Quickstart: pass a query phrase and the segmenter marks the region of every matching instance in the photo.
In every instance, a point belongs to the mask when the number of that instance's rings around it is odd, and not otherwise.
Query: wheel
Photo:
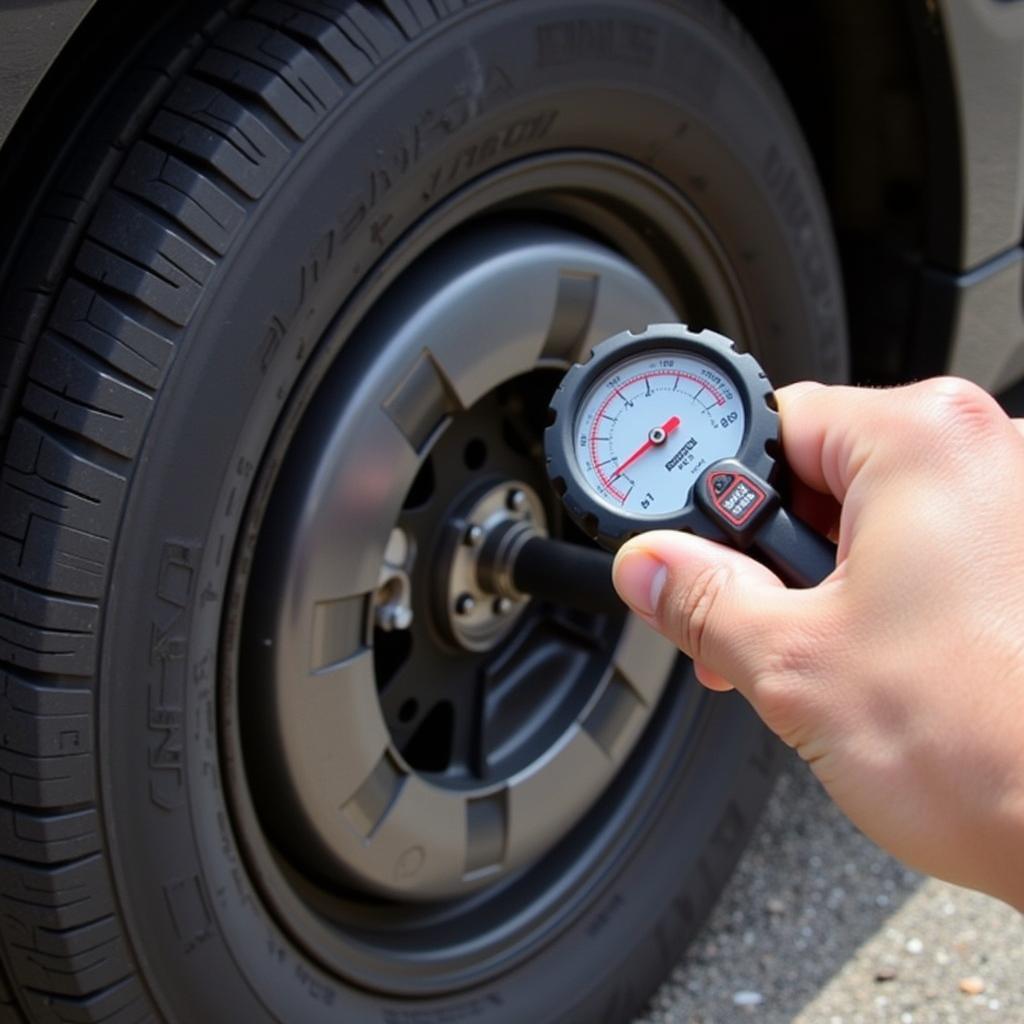
[[[69,150],[62,176],[28,234],[3,300],[10,314],[0,577],[4,672],[1,953],[12,1021],[628,1021],[696,930],[734,865],[770,787],[776,749],[741,700],[702,692],[685,661],[625,612],[589,612],[497,592],[484,579],[486,539],[525,528],[582,544],[544,481],[540,444],[547,401],[565,366],[611,332],[679,318],[727,332],[752,349],[775,379],[843,377],[846,354],[839,272],[818,184],[785,99],[752,45],[719,7],[658,0],[261,2],[223,9],[183,4]]]

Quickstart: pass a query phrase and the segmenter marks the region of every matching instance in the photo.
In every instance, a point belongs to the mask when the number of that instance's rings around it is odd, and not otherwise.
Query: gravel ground
[[[755,839],[705,929],[636,1024],[906,1024],[976,1022],[1024,1024],[1024,917],[998,901],[912,873],[876,848],[842,817],[804,766],[794,759],[784,772]]]

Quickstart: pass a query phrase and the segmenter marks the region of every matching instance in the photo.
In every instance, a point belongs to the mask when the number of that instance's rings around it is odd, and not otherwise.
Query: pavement
[[[910,872],[860,834],[834,807],[808,769],[794,757],[788,762],[752,843],[705,928],[636,1024],[974,1024],[1024,1024],[1024,916],[996,900]]]

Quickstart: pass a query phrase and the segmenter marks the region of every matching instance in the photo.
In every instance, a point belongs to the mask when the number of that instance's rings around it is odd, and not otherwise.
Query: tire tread
[[[56,180],[26,239],[26,256],[0,288],[0,436],[6,440],[0,475],[0,917],[0,1020],[132,1024],[159,1019],[133,958],[118,910],[99,812],[95,742],[97,639],[114,538],[133,464],[183,331],[252,211],[301,145],[373,70],[436,16],[422,0],[409,4],[260,0],[246,13],[236,1],[207,14],[203,26],[153,42],[150,59],[129,72]]]

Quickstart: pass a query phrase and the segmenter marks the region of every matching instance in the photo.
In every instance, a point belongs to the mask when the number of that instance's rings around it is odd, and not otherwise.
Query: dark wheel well
[[[24,338],[34,337],[51,304],[56,288],[56,273],[85,230],[92,207],[91,182],[106,181],[115,173],[138,120],[145,118],[173,82],[160,66],[138,60],[155,36],[170,25],[188,22],[176,38],[182,51],[200,44],[221,15],[213,0],[174,0],[164,5],[126,5],[117,0],[97,0],[61,52],[0,149],[0,433],[6,431],[12,403],[20,392],[31,347]],[[120,129],[107,136],[87,135],[88,127],[102,109]]]
[[[157,30],[171,20],[182,5],[181,0],[160,4],[127,4],[120,0],[95,0],[51,65],[0,148],[0,279],[13,261],[22,226],[31,220],[31,215],[59,167],[62,154],[73,147],[89,117]]]
[[[846,289],[854,380],[884,383],[942,369],[944,353],[938,345],[916,342],[922,268],[956,269],[962,227],[960,148],[950,60],[934,3],[892,3],[888,0],[802,0],[788,4],[764,4],[754,0],[728,0],[728,5],[763,50],[794,107],[819,170],[838,241]]]

